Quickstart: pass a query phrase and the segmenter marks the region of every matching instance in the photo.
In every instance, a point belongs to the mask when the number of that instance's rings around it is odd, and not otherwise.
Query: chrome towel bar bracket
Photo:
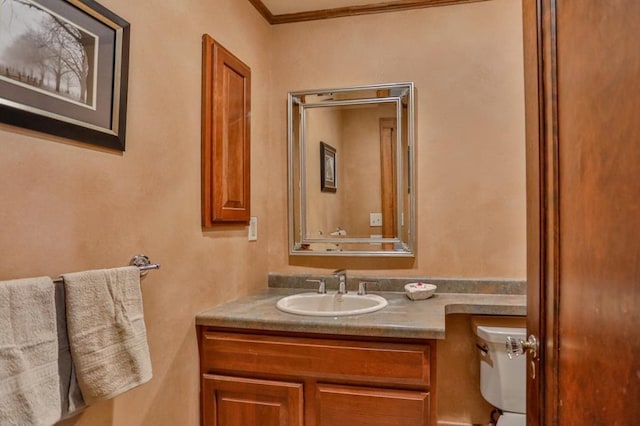
[[[160,264],[155,263],[151,263],[150,259],[146,255],[142,254],[137,254],[131,259],[129,265],[131,266],[135,266],[139,268],[141,277],[143,277],[147,274],[149,270],[160,269]],[[62,283],[64,279],[58,278],[53,280],[54,283]]]
[[[130,264],[131,266],[135,266],[139,268],[141,272],[140,273],[141,276],[145,276],[149,270],[156,269],[160,269],[160,264],[153,264],[147,256],[143,254],[137,254],[131,259]]]

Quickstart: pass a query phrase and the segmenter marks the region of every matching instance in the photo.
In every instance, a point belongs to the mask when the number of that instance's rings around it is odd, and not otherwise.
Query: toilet
[[[507,354],[506,347],[506,340],[508,336],[525,340],[526,328],[512,327],[502,327],[486,325],[476,325],[475,330],[477,336],[480,359],[480,387],[483,398],[502,412],[496,424],[498,426],[526,426],[526,356],[521,356],[510,359]]]

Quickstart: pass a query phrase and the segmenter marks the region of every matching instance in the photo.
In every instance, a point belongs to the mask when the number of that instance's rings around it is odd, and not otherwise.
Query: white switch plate
[[[257,241],[257,217],[251,217],[249,222],[248,231],[248,240],[251,241]]]
[[[371,227],[378,226],[382,226],[382,213],[370,213],[370,225]]]

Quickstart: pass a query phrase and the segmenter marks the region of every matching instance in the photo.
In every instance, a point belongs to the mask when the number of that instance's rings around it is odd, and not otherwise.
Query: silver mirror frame
[[[288,196],[289,254],[305,256],[358,256],[381,257],[415,257],[416,216],[415,143],[415,95],[413,82],[405,82],[362,86],[313,90],[293,91],[288,94],[287,124],[288,142]],[[294,170],[296,161],[302,172],[305,164],[305,109],[325,106],[352,105],[374,103],[395,103],[399,123],[402,116],[402,99],[405,95],[407,99],[407,126],[406,145],[397,143],[397,164],[398,176],[407,176],[409,192],[408,197],[408,212],[403,212],[403,190],[405,183],[403,179],[397,179],[397,216],[399,221],[403,220],[407,230],[407,241],[403,241],[398,234],[393,238],[324,238],[320,239],[306,238],[306,192],[305,173],[300,172],[300,181],[296,188]],[[367,91],[389,90],[390,96],[377,98],[366,98],[305,104],[302,100],[306,96],[326,93]],[[310,250],[303,247],[315,243],[362,244],[362,250]],[[300,141],[299,156],[295,158],[294,105],[300,108]],[[298,209],[300,228],[297,236],[295,227],[295,191],[299,192],[300,205]],[[367,248],[379,243],[393,243],[394,250],[372,250]],[[402,158],[404,147],[408,147],[407,165],[408,169],[405,175]],[[402,141],[401,126],[398,126],[397,141]]]

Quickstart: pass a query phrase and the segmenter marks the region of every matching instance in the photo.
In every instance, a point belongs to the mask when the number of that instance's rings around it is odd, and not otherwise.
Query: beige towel
[[[60,419],[61,409],[58,369],[58,346],[53,281],[47,277],[0,282],[0,423],[14,425],[51,425]]]
[[[63,275],[65,285],[68,335],[79,386],[86,403],[90,404],[97,401],[112,398],[151,379],[152,371],[143,315],[140,285],[140,272],[136,266],[72,273]]]

